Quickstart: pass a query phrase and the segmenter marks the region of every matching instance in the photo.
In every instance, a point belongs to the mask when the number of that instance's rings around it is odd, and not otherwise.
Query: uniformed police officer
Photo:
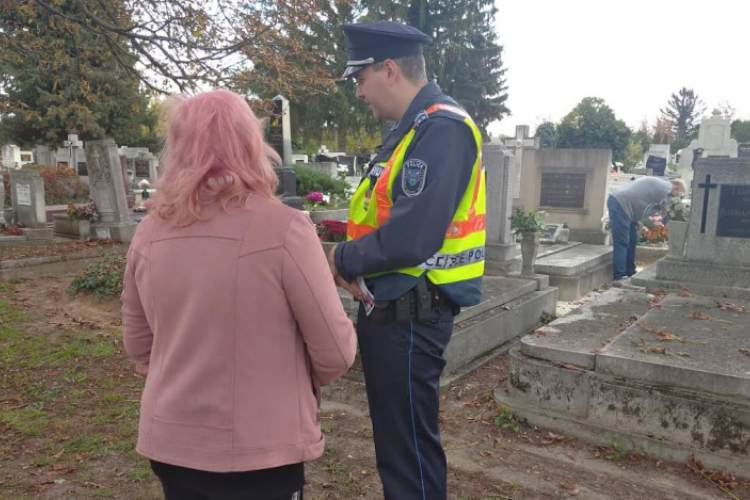
[[[443,94],[437,84],[427,82],[421,46],[432,39],[415,28],[392,22],[382,21],[343,26],[350,56],[343,78],[356,78],[357,97],[366,101],[376,119],[396,122],[352,198],[347,229],[347,242],[339,244],[328,256],[336,282],[362,297],[355,280],[361,276],[375,298],[375,308],[368,313],[363,303],[360,307],[357,328],[374,435],[378,468],[386,500],[440,500],[446,498],[446,460],[439,436],[439,379],[445,364],[444,352],[452,334],[454,317],[460,307],[476,305],[481,299],[485,236],[485,181],[481,161],[481,134],[470,117],[455,101]]]

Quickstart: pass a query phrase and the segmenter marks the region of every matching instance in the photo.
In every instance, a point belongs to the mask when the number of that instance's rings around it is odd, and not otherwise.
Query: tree
[[[109,135],[122,145],[153,147],[157,143],[155,134],[156,116],[150,109],[148,95],[139,89],[139,81],[111,58],[111,50],[103,40],[55,15],[34,3],[28,3],[26,9],[5,10],[1,23],[0,54],[0,85],[5,91],[0,96],[0,134],[6,140],[29,146],[38,143],[60,145],[69,132],[78,133],[83,140],[97,139]],[[73,1],[57,2],[57,8],[67,16],[75,16],[79,6]],[[121,57],[134,61],[133,57],[123,49]],[[97,14],[101,12],[92,6],[92,13]],[[122,44],[121,38],[112,42]]]
[[[563,148],[596,149],[611,149],[613,153],[613,160],[624,162],[626,158],[626,152],[631,134],[630,130],[623,121],[616,118],[612,109],[601,98],[587,97],[582,100],[569,114],[564,117],[557,128],[558,136],[558,147]]]
[[[698,119],[705,111],[705,106],[693,89],[688,89],[684,87],[679,90],[677,94],[672,94],[666,108],[660,110],[662,115],[662,119],[669,123],[674,137],[684,139],[691,139],[697,132]]]
[[[732,122],[731,127],[731,137],[738,141],[740,143],[750,143],[750,119],[746,120],[736,120]]]
[[[15,18],[19,27],[33,32],[40,22],[39,15],[44,12],[44,21],[57,29],[71,33],[86,32],[106,48],[108,59],[133,79],[139,79],[150,89],[161,92],[170,92],[176,89],[185,92],[207,87],[227,87],[274,82],[283,87],[286,97],[299,93],[310,94],[330,86],[331,78],[315,64],[324,62],[324,55],[308,47],[290,34],[290,30],[308,25],[317,19],[320,0],[293,0],[282,2],[263,0],[248,2],[241,0],[63,0],[13,0],[0,2],[0,19]],[[29,37],[35,43],[25,44],[17,38],[8,37],[4,27],[0,31],[0,52],[10,51],[27,57],[31,54],[48,55],[57,48]],[[305,69],[289,64],[289,55],[308,60],[309,64]],[[254,71],[254,65],[262,61],[272,71]]]
[[[433,43],[424,46],[428,77],[434,77],[445,93],[456,99],[471,115],[487,139],[486,127],[491,121],[500,120],[510,112],[506,105],[507,91],[502,56],[503,46],[499,44],[494,28],[494,22],[497,11],[492,0],[467,0],[460,2],[452,0],[360,0],[368,15],[358,20],[387,19],[406,23],[419,29],[433,38]]]
[[[633,135],[633,140],[640,145],[642,151],[648,151],[649,147],[652,142],[652,135],[648,120],[644,118],[641,123],[640,127]]]
[[[553,149],[557,147],[558,138],[555,124],[549,121],[545,121],[537,127],[535,136],[540,138],[540,149]]]
[[[672,123],[662,118],[658,118],[653,128],[653,134],[651,137],[651,143],[656,144],[671,144],[675,139]]]

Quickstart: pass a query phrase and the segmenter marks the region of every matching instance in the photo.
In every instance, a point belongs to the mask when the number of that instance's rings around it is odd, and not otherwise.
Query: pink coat
[[[219,472],[256,470],[312,460],[323,455],[324,441],[317,416],[321,388],[342,375],[354,361],[356,342],[353,326],[344,311],[310,218],[296,210],[254,195],[249,210],[232,209],[228,214],[211,206],[212,220],[177,228],[151,214],[141,222],[129,250],[122,303],[124,349],[136,361],[139,374],[147,375],[141,406],[137,451],[150,459],[194,469]]]

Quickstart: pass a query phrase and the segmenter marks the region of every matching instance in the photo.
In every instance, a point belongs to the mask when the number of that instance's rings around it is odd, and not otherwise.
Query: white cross
[[[64,141],[63,145],[69,149],[69,160],[68,164],[74,168],[75,168],[74,161],[74,148],[79,148],[83,146],[83,142],[79,140],[77,134],[68,134],[68,140]]]

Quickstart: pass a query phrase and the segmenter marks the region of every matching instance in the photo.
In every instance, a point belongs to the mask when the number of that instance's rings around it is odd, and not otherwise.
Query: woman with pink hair
[[[122,297],[123,337],[126,353],[135,360],[138,373],[146,378],[141,404],[137,451],[151,460],[152,467],[162,483],[167,500],[297,500],[302,498],[304,462],[321,456],[325,446],[317,416],[321,388],[343,374],[353,362],[356,342],[353,327],[344,311],[312,223],[306,215],[279,202],[274,195],[278,181],[272,165],[280,158],[263,140],[263,125],[240,96],[226,90],[216,90],[178,101],[172,110],[162,163],[165,171],[149,204],[151,213],[141,222],[129,250]]]

